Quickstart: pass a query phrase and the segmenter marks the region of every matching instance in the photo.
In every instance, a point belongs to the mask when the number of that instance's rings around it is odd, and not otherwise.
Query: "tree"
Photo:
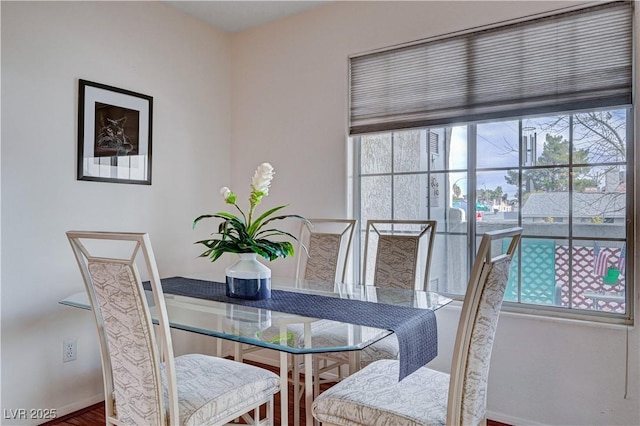
[[[569,170],[566,166],[569,162],[569,142],[560,135],[554,136],[547,133],[542,153],[536,160],[535,166],[561,166],[526,170],[523,171],[522,184],[527,193],[538,191],[551,192],[565,192],[569,190]],[[586,166],[574,169],[574,175],[573,179],[574,189],[578,191],[584,191],[587,187],[596,186],[596,181],[588,175],[590,167]],[[589,156],[589,148],[573,149],[573,164],[587,164]],[[507,172],[505,179],[508,184],[520,187],[518,171],[512,170]]]
[[[504,194],[503,189],[501,186],[497,186],[491,195],[491,200],[495,200],[502,199]]]
[[[544,130],[555,134],[572,132],[574,148],[573,164],[587,163],[591,164],[604,163],[626,163],[627,135],[627,111],[623,109],[615,110],[593,111],[559,116],[554,120],[540,127]],[[581,172],[582,178],[590,174],[589,179],[597,183],[584,186],[583,182],[577,181],[576,191],[582,191],[589,186],[596,186],[603,183],[598,179],[610,172],[620,172],[620,165],[601,165],[597,167],[589,167]],[[586,158],[576,157],[576,152],[585,151],[589,153]]]
[[[503,200],[508,195],[503,192],[502,186],[497,186],[494,190],[486,189],[477,189],[477,201],[483,204],[487,204],[495,202],[495,200]]]
[[[589,151],[591,162],[623,162],[626,158],[626,115],[622,109],[615,111],[595,111],[577,114],[573,115],[574,133],[574,142],[577,147],[585,148]],[[570,123],[567,118],[563,117],[554,124],[559,128],[563,126],[569,127]]]

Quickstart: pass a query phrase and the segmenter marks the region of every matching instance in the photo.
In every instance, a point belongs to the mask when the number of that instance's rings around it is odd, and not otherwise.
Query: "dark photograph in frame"
[[[138,155],[139,137],[139,111],[96,102],[95,105],[95,121],[98,125],[95,126],[95,139],[94,152],[96,157]]]
[[[78,180],[151,185],[152,97],[131,91],[84,80],[79,80],[78,143]]]

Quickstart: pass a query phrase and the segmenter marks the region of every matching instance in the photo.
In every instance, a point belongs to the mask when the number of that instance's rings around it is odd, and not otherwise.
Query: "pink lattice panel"
[[[591,291],[595,292],[604,291],[609,292],[613,291],[624,292],[626,283],[622,273],[617,285],[613,286],[603,284],[602,276],[594,275],[594,249],[590,247],[573,247],[573,294],[571,308],[576,309],[595,309],[592,297],[585,296],[584,292]],[[561,286],[561,306],[569,307],[569,272],[569,246],[556,245],[556,267],[555,272],[556,284]],[[625,303],[610,301],[599,301],[599,310],[623,313],[625,312]],[[609,252],[609,266],[616,266],[619,261],[621,249],[603,247],[599,250]]]

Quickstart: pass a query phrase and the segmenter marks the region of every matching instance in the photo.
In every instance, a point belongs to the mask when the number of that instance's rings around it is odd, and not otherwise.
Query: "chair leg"
[[[240,342],[234,342],[234,360],[238,362],[243,362],[242,345],[242,343]]]
[[[313,386],[313,394],[314,400],[320,393],[320,361],[317,356],[313,356],[313,377],[314,381]]]
[[[296,355],[292,355],[293,360],[292,369],[293,388],[294,410],[294,425],[298,425],[300,420],[300,400],[301,396],[300,387],[300,369],[299,362]]]
[[[266,409],[268,418],[267,419],[267,424],[268,426],[272,426],[275,424],[274,417],[274,399],[272,395],[270,399],[267,403],[267,405]]]
[[[216,341],[215,354],[216,357],[221,357],[222,355],[222,339],[218,338],[215,338]]]

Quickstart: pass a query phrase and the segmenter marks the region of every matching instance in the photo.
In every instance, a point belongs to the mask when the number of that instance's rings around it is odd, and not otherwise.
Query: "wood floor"
[[[43,424],[42,426],[105,426],[105,416],[104,403],[99,403],[55,420]],[[280,407],[280,394],[275,394],[274,418],[276,426],[281,424]],[[293,401],[291,397],[289,399],[289,424],[293,426]],[[278,373],[277,367],[245,361],[246,362],[265,368]],[[304,399],[301,403],[301,419],[300,426],[305,426],[304,413]],[[503,423],[487,420],[487,426],[510,426]],[[291,384],[289,387],[289,395],[293,395],[293,389]],[[331,385],[325,385],[322,388],[323,391]]]

